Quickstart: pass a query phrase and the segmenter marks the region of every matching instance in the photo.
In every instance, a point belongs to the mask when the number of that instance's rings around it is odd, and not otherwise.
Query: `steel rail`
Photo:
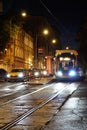
[[[9,123],[1,128],[0,130],[7,130],[11,128],[17,124],[19,122],[29,116],[33,113],[39,109],[43,107],[48,103],[54,99],[58,96],[61,95],[62,92],[66,90],[69,86],[69,85],[63,88],[58,92],[57,92],[48,98],[49,99],[43,102],[39,105],[36,106],[30,110],[29,110],[21,115],[20,116]],[[65,100],[64,100],[60,107],[62,106],[63,103],[64,105]],[[68,96],[69,96],[69,95],[68,94]]]

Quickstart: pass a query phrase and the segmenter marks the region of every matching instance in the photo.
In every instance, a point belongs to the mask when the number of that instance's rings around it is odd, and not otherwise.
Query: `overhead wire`
[[[51,11],[42,0],[40,0],[40,2],[47,11],[52,17],[55,21],[56,22],[59,24],[59,29],[61,26],[61,28],[65,33],[66,29],[62,23],[61,25],[61,23],[55,16]]]

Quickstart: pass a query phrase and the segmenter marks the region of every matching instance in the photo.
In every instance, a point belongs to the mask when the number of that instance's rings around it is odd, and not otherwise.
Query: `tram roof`
[[[56,50],[55,56],[57,56],[61,54],[66,53],[74,54],[76,57],[78,54],[79,53],[75,50],[67,49],[63,50]]]

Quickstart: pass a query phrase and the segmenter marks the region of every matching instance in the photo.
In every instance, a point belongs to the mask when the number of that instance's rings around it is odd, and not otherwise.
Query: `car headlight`
[[[69,72],[69,76],[76,76],[76,71],[74,70],[70,70]]]
[[[34,76],[39,76],[39,72],[34,72]]]
[[[57,76],[61,77],[63,75],[62,71],[58,71],[57,74]]]
[[[7,78],[11,77],[10,76],[10,74],[7,74]]]
[[[23,73],[21,73],[17,76],[21,78],[24,76]]]
[[[43,71],[43,75],[47,75],[47,71]]]

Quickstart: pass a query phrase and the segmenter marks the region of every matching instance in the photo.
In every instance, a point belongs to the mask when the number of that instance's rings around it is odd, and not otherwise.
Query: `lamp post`
[[[49,31],[46,27],[43,31],[44,36],[47,36],[49,35]],[[48,55],[48,43],[47,41],[46,48],[46,55]],[[46,39],[47,40],[48,40],[47,37],[45,37]]]
[[[42,53],[43,53],[42,44],[40,44],[40,48],[38,48],[38,41],[39,37],[42,37],[48,35],[49,32],[48,29],[43,29],[42,33],[38,32],[40,33],[36,34],[35,45],[35,67],[40,67],[39,63],[40,61],[38,60],[42,60],[37,58],[41,58],[37,56],[40,56],[37,54]],[[43,42],[42,40],[41,42]],[[45,51],[45,50],[44,49],[44,51]]]

